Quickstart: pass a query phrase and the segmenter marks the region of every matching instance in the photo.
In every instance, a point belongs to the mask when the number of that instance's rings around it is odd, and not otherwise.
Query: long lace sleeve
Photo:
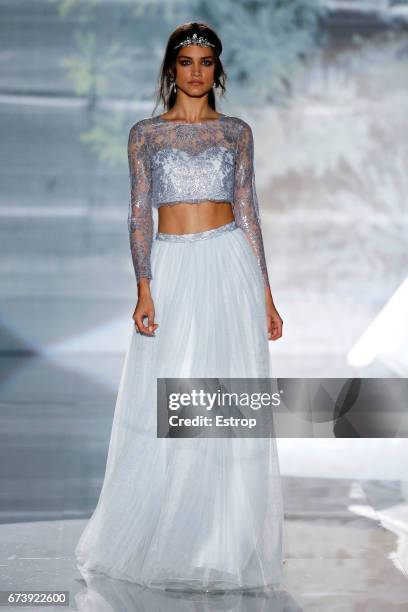
[[[128,227],[131,253],[137,282],[142,278],[152,278],[150,258],[153,238],[153,214],[151,200],[151,180],[150,159],[148,147],[142,125],[139,121],[131,127],[128,140],[128,153],[130,188],[130,195],[128,215]]]
[[[262,273],[265,287],[269,287],[269,282],[262,235],[258,201],[255,184],[254,159],[254,146],[252,129],[246,122],[242,121],[242,128],[238,136],[236,154],[234,186],[234,198],[233,207],[235,219],[237,224],[244,232],[254,252]]]

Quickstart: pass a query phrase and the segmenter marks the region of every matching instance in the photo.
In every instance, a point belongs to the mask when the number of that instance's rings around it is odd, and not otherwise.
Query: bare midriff
[[[158,210],[158,231],[163,233],[176,234],[192,233],[201,232],[221,226],[234,220],[234,216],[231,203],[229,202],[215,202],[210,200],[205,202],[195,203],[190,203],[182,202],[175,204],[161,206]]]

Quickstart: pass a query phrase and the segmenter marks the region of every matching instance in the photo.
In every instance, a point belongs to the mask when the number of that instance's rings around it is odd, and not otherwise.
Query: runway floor
[[[73,552],[77,540],[96,503],[102,482],[118,380],[123,360],[121,355],[83,355],[48,359],[37,357],[2,357],[2,401],[0,509],[0,590],[47,589],[70,591],[69,610],[99,611],[224,610],[264,612],[273,610],[342,611],[402,611],[408,609],[408,544],[408,485],[404,477],[407,473],[408,445],[404,439],[330,440],[278,439],[284,490],[286,559],[283,584],[279,592],[220,594],[182,594],[149,592],[129,583],[101,578],[86,585],[76,567]],[[38,611],[38,606],[23,608]],[[45,607],[39,609],[50,610],[61,608]]]

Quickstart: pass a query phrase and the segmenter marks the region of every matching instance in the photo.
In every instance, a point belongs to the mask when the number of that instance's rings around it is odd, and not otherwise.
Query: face
[[[198,45],[190,45],[179,50],[176,60],[176,87],[191,96],[200,96],[206,93],[212,88],[214,81],[215,65],[214,52],[212,47],[202,47]]]

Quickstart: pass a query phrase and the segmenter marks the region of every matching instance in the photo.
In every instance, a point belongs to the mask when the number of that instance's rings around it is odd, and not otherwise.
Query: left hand
[[[265,290],[266,296],[266,308],[267,324],[268,340],[276,340],[282,337],[282,331],[283,321],[274,305],[270,289],[269,288]]]

